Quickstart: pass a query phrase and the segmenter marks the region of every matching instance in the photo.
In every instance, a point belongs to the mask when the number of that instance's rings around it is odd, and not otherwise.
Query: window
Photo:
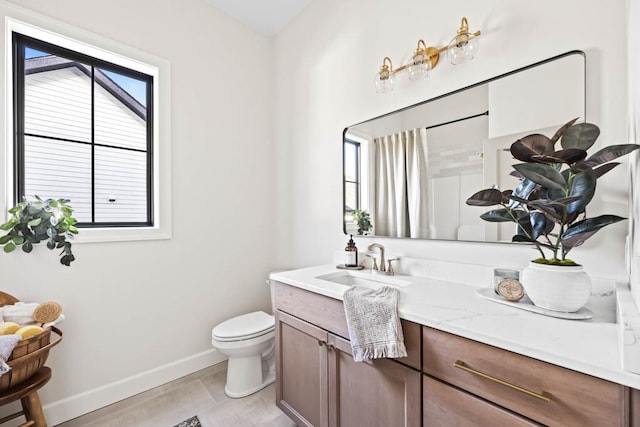
[[[14,203],[29,195],[69,199],[80,227],[154,226],[154,193],[153,76],[106,60],[38,39],[13,32],[13,45]]]
[[[349,139],[345,139],[343,145],[343,163],[344,186],[343,190],[344,196],[344,217],[346,222],[353,222],[351,212],[355,209],[360,209],[360,143]]]
[[[37,192],[41,195],[71,198],[75,213],[83,227],[75,243],[165,239],[171,238],[171,69],[169,61],[79,28],[16,8],[5,21],[4,46],[8,54],[5,63],[5,120],[0,120],[0,127],[4,132],[4,149],[0,151],[0,164],[4,165],[5,174],[0,175],[0,215],[11,207],[21,195]],[[59,108],[33,114],[30,120],[25,107],[41,107],[36,101],[36,94],[26,84],[56,74],[68,77],[64,85],[48,95],[56,101]],[[69,103],[70,93],[76,93],[75,109],[61,115],[62,106]],[[35,162],[40,168],[30,169],[29,155],[38,152],[47,160]],[[44,171],[57,160],[68,164],[55,169],[56,175],[45,175]],[[45,61],[53,73],[32,72]],[[43,179],[29,181],[29,170],[39,172]],[[37,122],[54,113],[53,123]],[[19,41],[23,42],[22,53],[13,50]],[[78,87],[86,89],[79,96]],[[52,84],[46,79],[40,85]]]

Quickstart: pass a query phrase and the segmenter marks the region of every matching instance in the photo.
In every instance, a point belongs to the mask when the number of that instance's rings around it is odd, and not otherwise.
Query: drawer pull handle
[[[457,360],[453,366],[456,368],[458,368],[470,373],[495,382],[513,389],[547,402],[551,402],[551,395],[544,391],[540,394],[497,378],[484,373],[480,372],[469,367],[461,360]]]

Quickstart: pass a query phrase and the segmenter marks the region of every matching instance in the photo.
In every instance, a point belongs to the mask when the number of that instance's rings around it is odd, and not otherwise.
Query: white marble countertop
[[[495,303],[482,298],[475,293],[479,288],[489,286],[486,282],[476,286],[431,278],[397,275],[393,279],[412,283],[405,286],[400,286],[399,315],[404,319],[577,371],[634,388],[640,389],[640,374],[623,371],[618,343],[618,333],[615,317],[615,307],[599,303],[597,295],[591,298],[587,306],[595,315],[590,320],[568,320],[550,317]],[[347,286],[316,278],[319,276],[340,271],[333,265],[318,266],[270,274],[271,279],[340,300]]]

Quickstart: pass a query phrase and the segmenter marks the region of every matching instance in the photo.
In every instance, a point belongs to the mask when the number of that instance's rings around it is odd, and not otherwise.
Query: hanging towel
[[[397,308],[399,292],[396,288],[386,286],[378,289],[373,289],[362,287],[352,286],[343,295],[344,306],[354,360],[358,362],[370,359],[381,358],[395,358],[407,356],[404,339]]]

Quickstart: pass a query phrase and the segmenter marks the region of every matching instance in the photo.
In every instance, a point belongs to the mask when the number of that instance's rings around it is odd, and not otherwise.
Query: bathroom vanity
[[[623,371],[619,358],[615,321],[595,300],[591,305],[595,317],[587,321],[574,321],[543,316],[490,302],[476,295],[478,288],[469,284],[412,276],[394,276],[388,284],[400,288],[399,310],[408,353],[407,358],[381,359],[360,363],[353,362],[341,297],[348,284],[374,286],[379,277],[365,273],[340,273],[330,265],[273,274],[271,278],[272,299],[276,318],[276,404],[299,425],[328,426],[376,425],[411,426],[468,426],[491,425],[527,426],[640,426],[640,375]]]

